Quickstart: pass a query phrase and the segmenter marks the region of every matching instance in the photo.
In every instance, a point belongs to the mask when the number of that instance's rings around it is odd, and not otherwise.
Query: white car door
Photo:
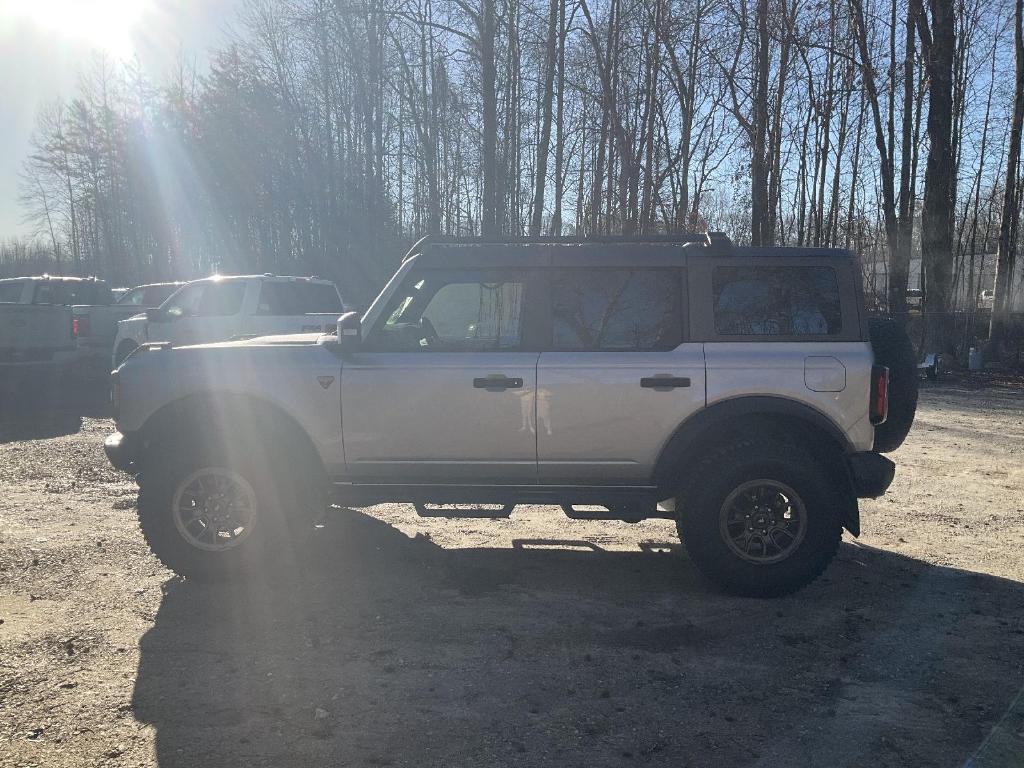
[[[414,270],[391,298],[374,327],[365,329],[362,349],[342,362],[342,415],[345,455],[349,474],[355,479],[397,483],[412,482],[536,482],[536,440],[534,424],[537,352],[525,350],[523,323],[528,273],[523,269],[471,268]]]
[[[175,346],[180,346],[227,340],[238,333],[246,290],[246,280],[204,280],[189,285],[177,292],[161,309],[161,320],[148,324],[148,341],[169,341]]]

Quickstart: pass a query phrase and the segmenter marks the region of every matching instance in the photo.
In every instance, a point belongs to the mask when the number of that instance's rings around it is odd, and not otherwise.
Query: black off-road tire
[[[880,452],[894,451],[901,446],[913,425],[918,399],[918,375],[915,348],[906,330],[895,321],[887,318],[871,318],[869,322],[870,338],[876,364],[887,366],[890,372],[888,414],[886,421],[875,427],[874,450]]]
[[[836,554],[842,535],[840,490],[835,488],[826,469],[803,449],[780,441],[752,439],[715,450],[688,473],[693,479],[683,491],[677,523],[679,533],[691,560],[706,577],[731,594],[753,597],[777,597],[797,591],[821,575]],[[746,482],[761,479],[782,483],[794,490],[802,502],[806,513],[806,527],[802,540],[785,559],[768,564],[754,563],[743,559],[732,550],[722,532],[720,523],[723,505],[732,492]]]
[[[296,548],[300,541],[301,515],[289,520],[289,510],[280,488],[266,468],[225,456],[221,451],[200,448],[192,451],[184,450],[169,452],[151,461],[139,478],[138,518],[143,535],[151,549],[161,562],[180,576],[204,582],[225,582],[273,571],[297,562]],[[232,549],[211,552],[196,547],[183,536],[174,522],[172,507],[178,485],[195,471],[210,467],[223,468],[235,472],[246,480],[253,489],[257,502],[256,521],[247,537]]]

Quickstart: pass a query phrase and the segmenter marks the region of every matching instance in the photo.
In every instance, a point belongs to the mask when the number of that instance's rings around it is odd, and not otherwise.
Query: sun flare
[[[60,39],[86,42],[109,54],[121,58],[129,58],[134,52],[132,34],[147,6],[149,0],[0,0],[0,18],[26,19],[42,30],[53,34]]]

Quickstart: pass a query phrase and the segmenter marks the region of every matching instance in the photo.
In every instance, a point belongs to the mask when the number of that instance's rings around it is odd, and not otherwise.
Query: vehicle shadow
[[[143,638],[132,706],[136,719],[154,726],[159,766],[617,766],[638,763],[675,766],[790,765],[963,765],[1002,718],[1001,732],[1023,712],[1005,715],[1020,687],[1024,652],[1024,584],[928,564],[890,552],[846,543],[825,578],[793,597],[763,601],[727,597],[709,587],[671,545],[651,541],[640,551],[608,551],[591,541],[517,540],[511,548],[445,549],[354,510],[342,510],[315,539],[310,551],[284,553],[260,578],[224,587],[169,580],[154,625]],[[1012,760],[1024,754],[1008,735]]]
[[[86,381],[64,377],[22,377],[0,383],[0,444],[15,441],[58,437],[77,433],[81,428],[83,418],[107,418],[111,417],[109,386],[106,381]]]

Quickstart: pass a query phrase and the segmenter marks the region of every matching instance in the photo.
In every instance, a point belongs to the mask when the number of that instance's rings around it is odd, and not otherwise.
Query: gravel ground
[[[509,521],[422,520],[403,504],[336,512],[306,553],[284,553],[276,575],[231,587],[203,587],[173,578],[149,553],[135,524],[135,483],[107,466],[100,444],[111,428],[100,393],[60,407],[7,402],[0,424],[0,766],[631,766],[1022,766],[1024,753],[1024,400],[1018,387],[972,388],[960,381],[925,389],[915,431],[897,454],[898,477],[885,499],[862,502],[863,537],[846,540],[825,577],[793,597],[768,601],[723,597],[693,571],[666,521],[630,524],[568,521],[552,508],[520,507]]]

